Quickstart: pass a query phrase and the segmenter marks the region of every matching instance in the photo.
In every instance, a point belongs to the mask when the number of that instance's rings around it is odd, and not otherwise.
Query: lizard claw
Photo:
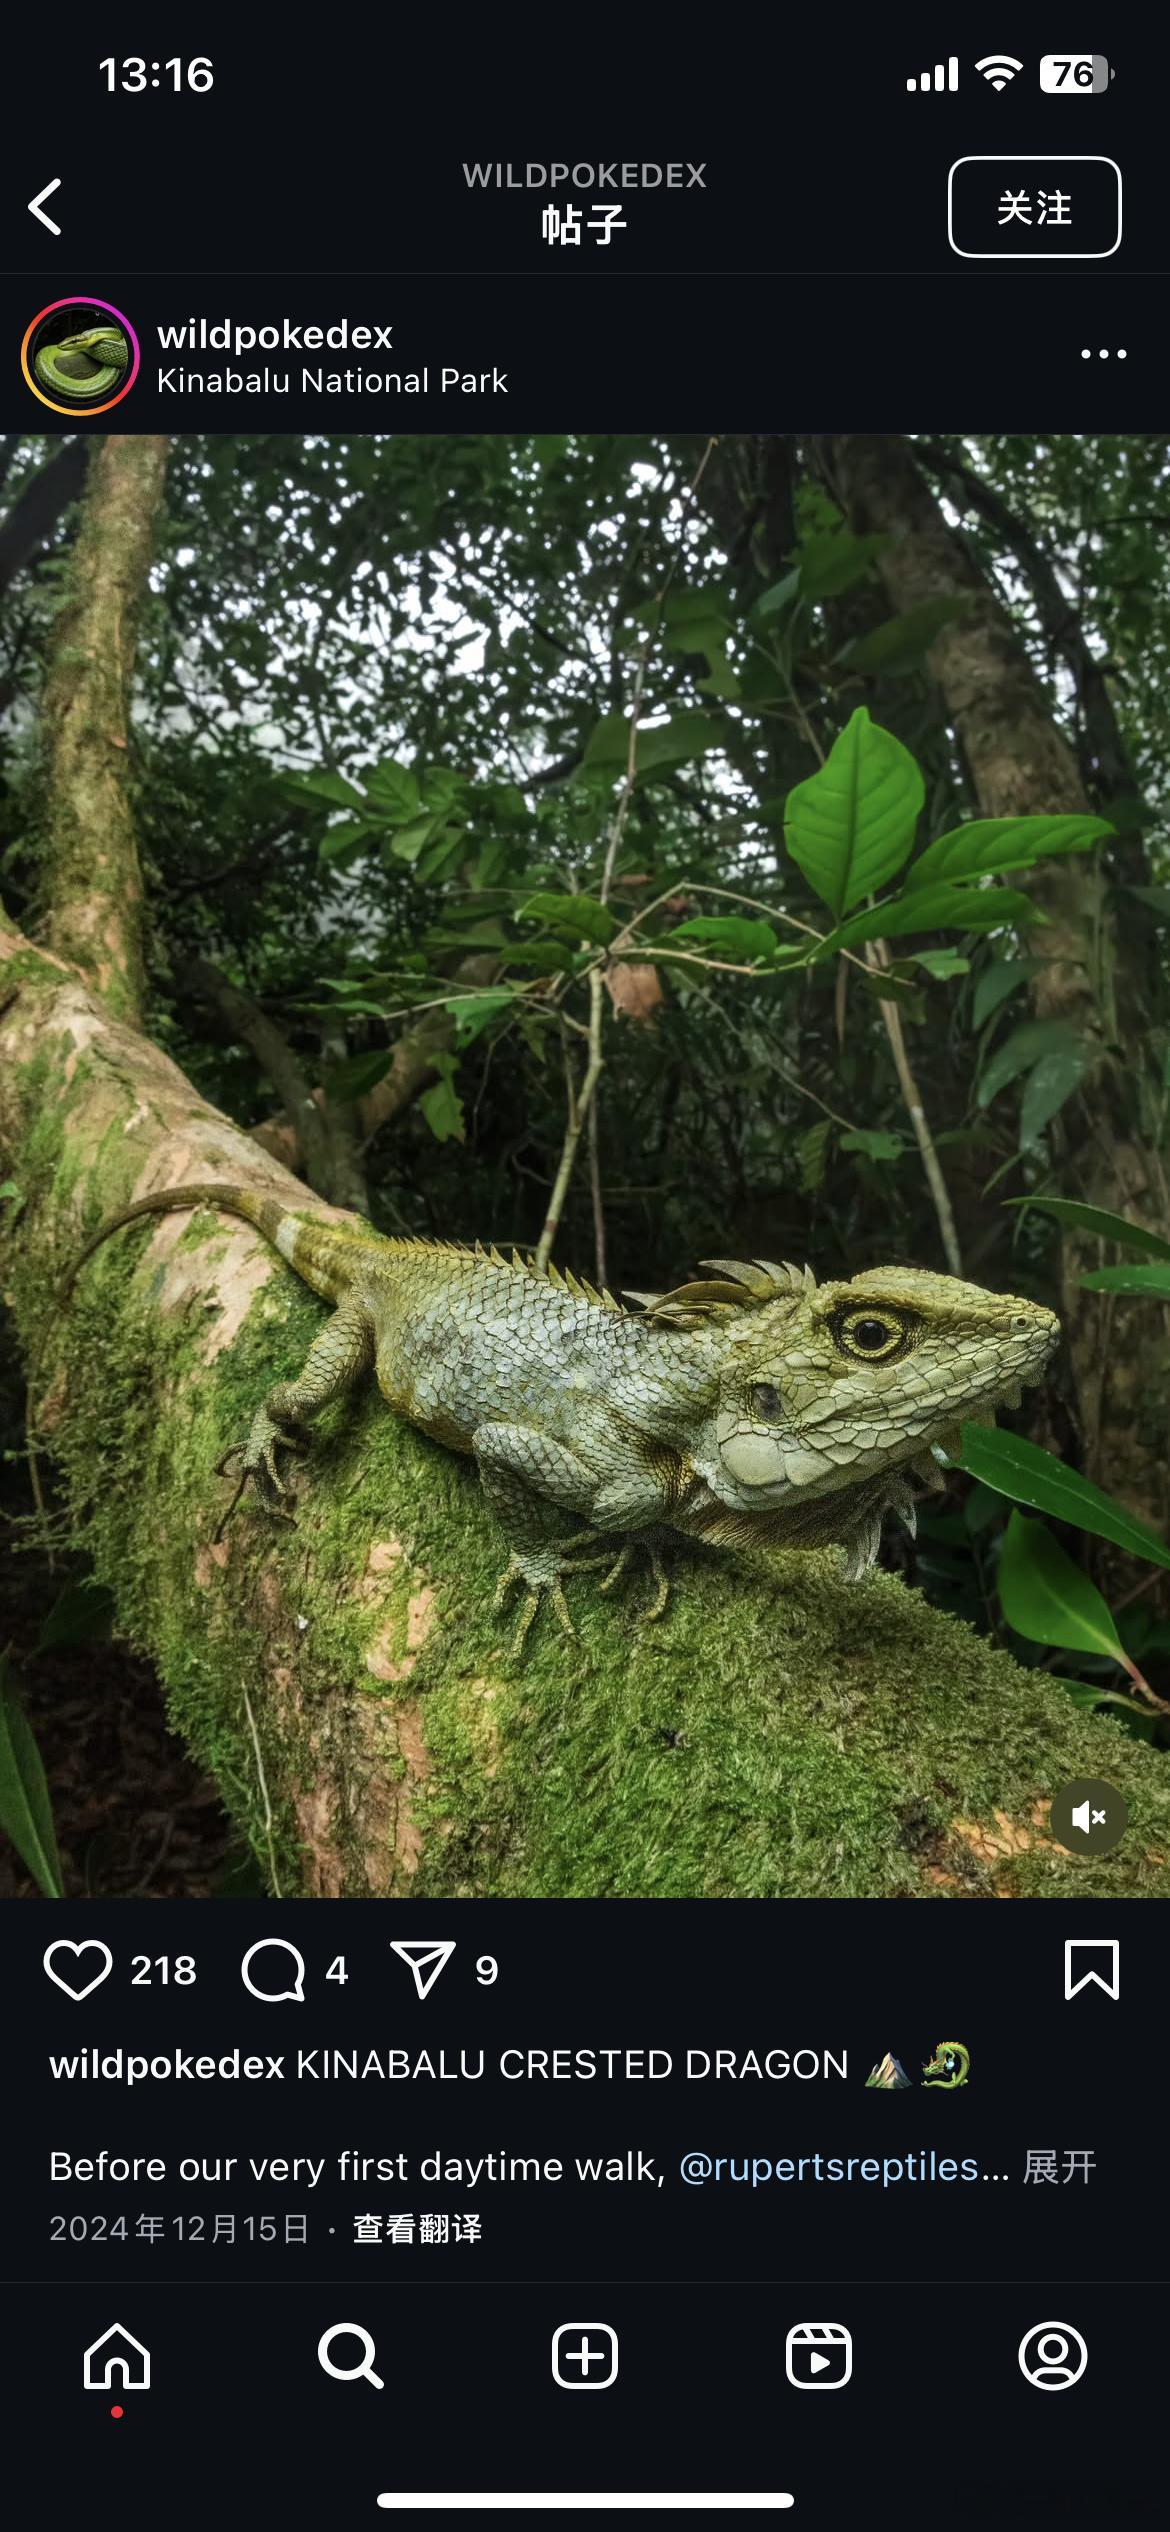
[[[638,1614],[637,1624],[656,1622],[664,1613],[669,1602],[670,1580],[660,1551],[650,1539],[631,1538],[624,1543],[618,1556],[599,1588],[601,1595],[607,1595],[617,1588],[628,1572],[636,1552],[640,1549],[647,1556],[655,1588],[653,1597],[647,1607]]]
[[[262,1406],[257,1412],[245,1443],[231,1446],[216,1467],[216,1475],[229,1475],[235,1462],[240,1470],[235,1490],[214,1534],[218,1541],[251,1482],[261,1507],[270,1515],[295,1527],[294,1515],[288,1508],[295,1493],[281,1473],[277,1455],[281,1450],[297,1456],[307,1448],[307,1438],[297,1427],[287,1428],[276,1423]]]
[[[577,1542],[560,1542],[545,1549],[530,1552],[514,1551],[497,1587],[493,1607],[498,1614],[516,1587],[523,1586],[525,1597],[512,1647],[514,1659],[523,1654],[543,1597],[547,1594],[563,1633],[576,1640],[577,1633],[565,1597],[562,1578],[608,1563],[608,1553],[590,1558],[566,1559],[565,1548]]]

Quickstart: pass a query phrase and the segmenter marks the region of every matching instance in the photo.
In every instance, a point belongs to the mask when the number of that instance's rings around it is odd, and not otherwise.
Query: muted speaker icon
[[[1070,1853],[1080,1855],[1104,1855],[1117,1846],[1128,1825],[1128,1809],[1119,1789],[1104,1779],[1074,1779],[1057,1789],[1052,1800],[1050,1822],[1053,1837]]]

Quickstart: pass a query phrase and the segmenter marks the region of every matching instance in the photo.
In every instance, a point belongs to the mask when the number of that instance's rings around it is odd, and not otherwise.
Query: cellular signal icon
[[[958,57],[950,57],[946,65],[937,64],[932,71],[926,69],[918,76],[909,76],[906,81],[907,92],[956,91],[958,86]]]
[[[1010,56],[987,56],[975,64],[976,69],[995,90],[1002,90],[1023,68],[1022,62]]]

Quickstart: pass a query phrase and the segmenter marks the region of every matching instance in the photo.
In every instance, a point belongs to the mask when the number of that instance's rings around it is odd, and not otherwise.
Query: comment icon
[[[257,2000],[267,2002],[304,2001],[305,1962],[302,1955],[295,1945],[283,1938],[271,1937],[262,1939],[251,1946],[242,1959],[240,1973],[244,1986]],[[261,1956],[285,1955],[283,1963],[270,1957],[261,1964]],[[293,1965],[290,1984],[289,1961]]]

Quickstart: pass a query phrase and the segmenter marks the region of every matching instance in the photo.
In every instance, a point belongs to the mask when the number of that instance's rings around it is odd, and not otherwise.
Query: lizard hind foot
[[[600,1593],[605,1596],[616,1590],[628,1573],[636,1554],[643,1553],[648,1561],[654,1588],[653,1595],[647,1606],[638,1613],[636,1622],[640,1625],[657,1622],[667,1609],[670,1593],[670,1579],[661,1552],[654,1542],[645,1538],[631,1538],[624,1543],[615,1562],[599,1587]]]
[[[592,1557],[567,1556],[564,1551],[578,1542],[572,1539],[535,1552],[514,1551],[499,1582],[493,1602],[494,1612],[499,1613],[517,1588],[523,1588],[524,1600],[512,1647],[514,1658],[522,1656],[543,1598],[547,1595],[563,1633],[575,1640],[577,1635],[565,1596],[562,1579],[611,1563],[609,1551]]]
[[[239,1466],[236,1487],[214,1533],[217,1543],[251,1483],[257,1500],[268,1515],[295,1527],[295,1516],[289,1508],[294,1492],[280,1471],[278,1452],[298,1456],[307,1448],[307,1438],[297,1426],[276,1423],[264,1406],[257,1411],[245,1443],[231,1446],[217,1465],[216,1475],[230,1475],[234,1462]]]

